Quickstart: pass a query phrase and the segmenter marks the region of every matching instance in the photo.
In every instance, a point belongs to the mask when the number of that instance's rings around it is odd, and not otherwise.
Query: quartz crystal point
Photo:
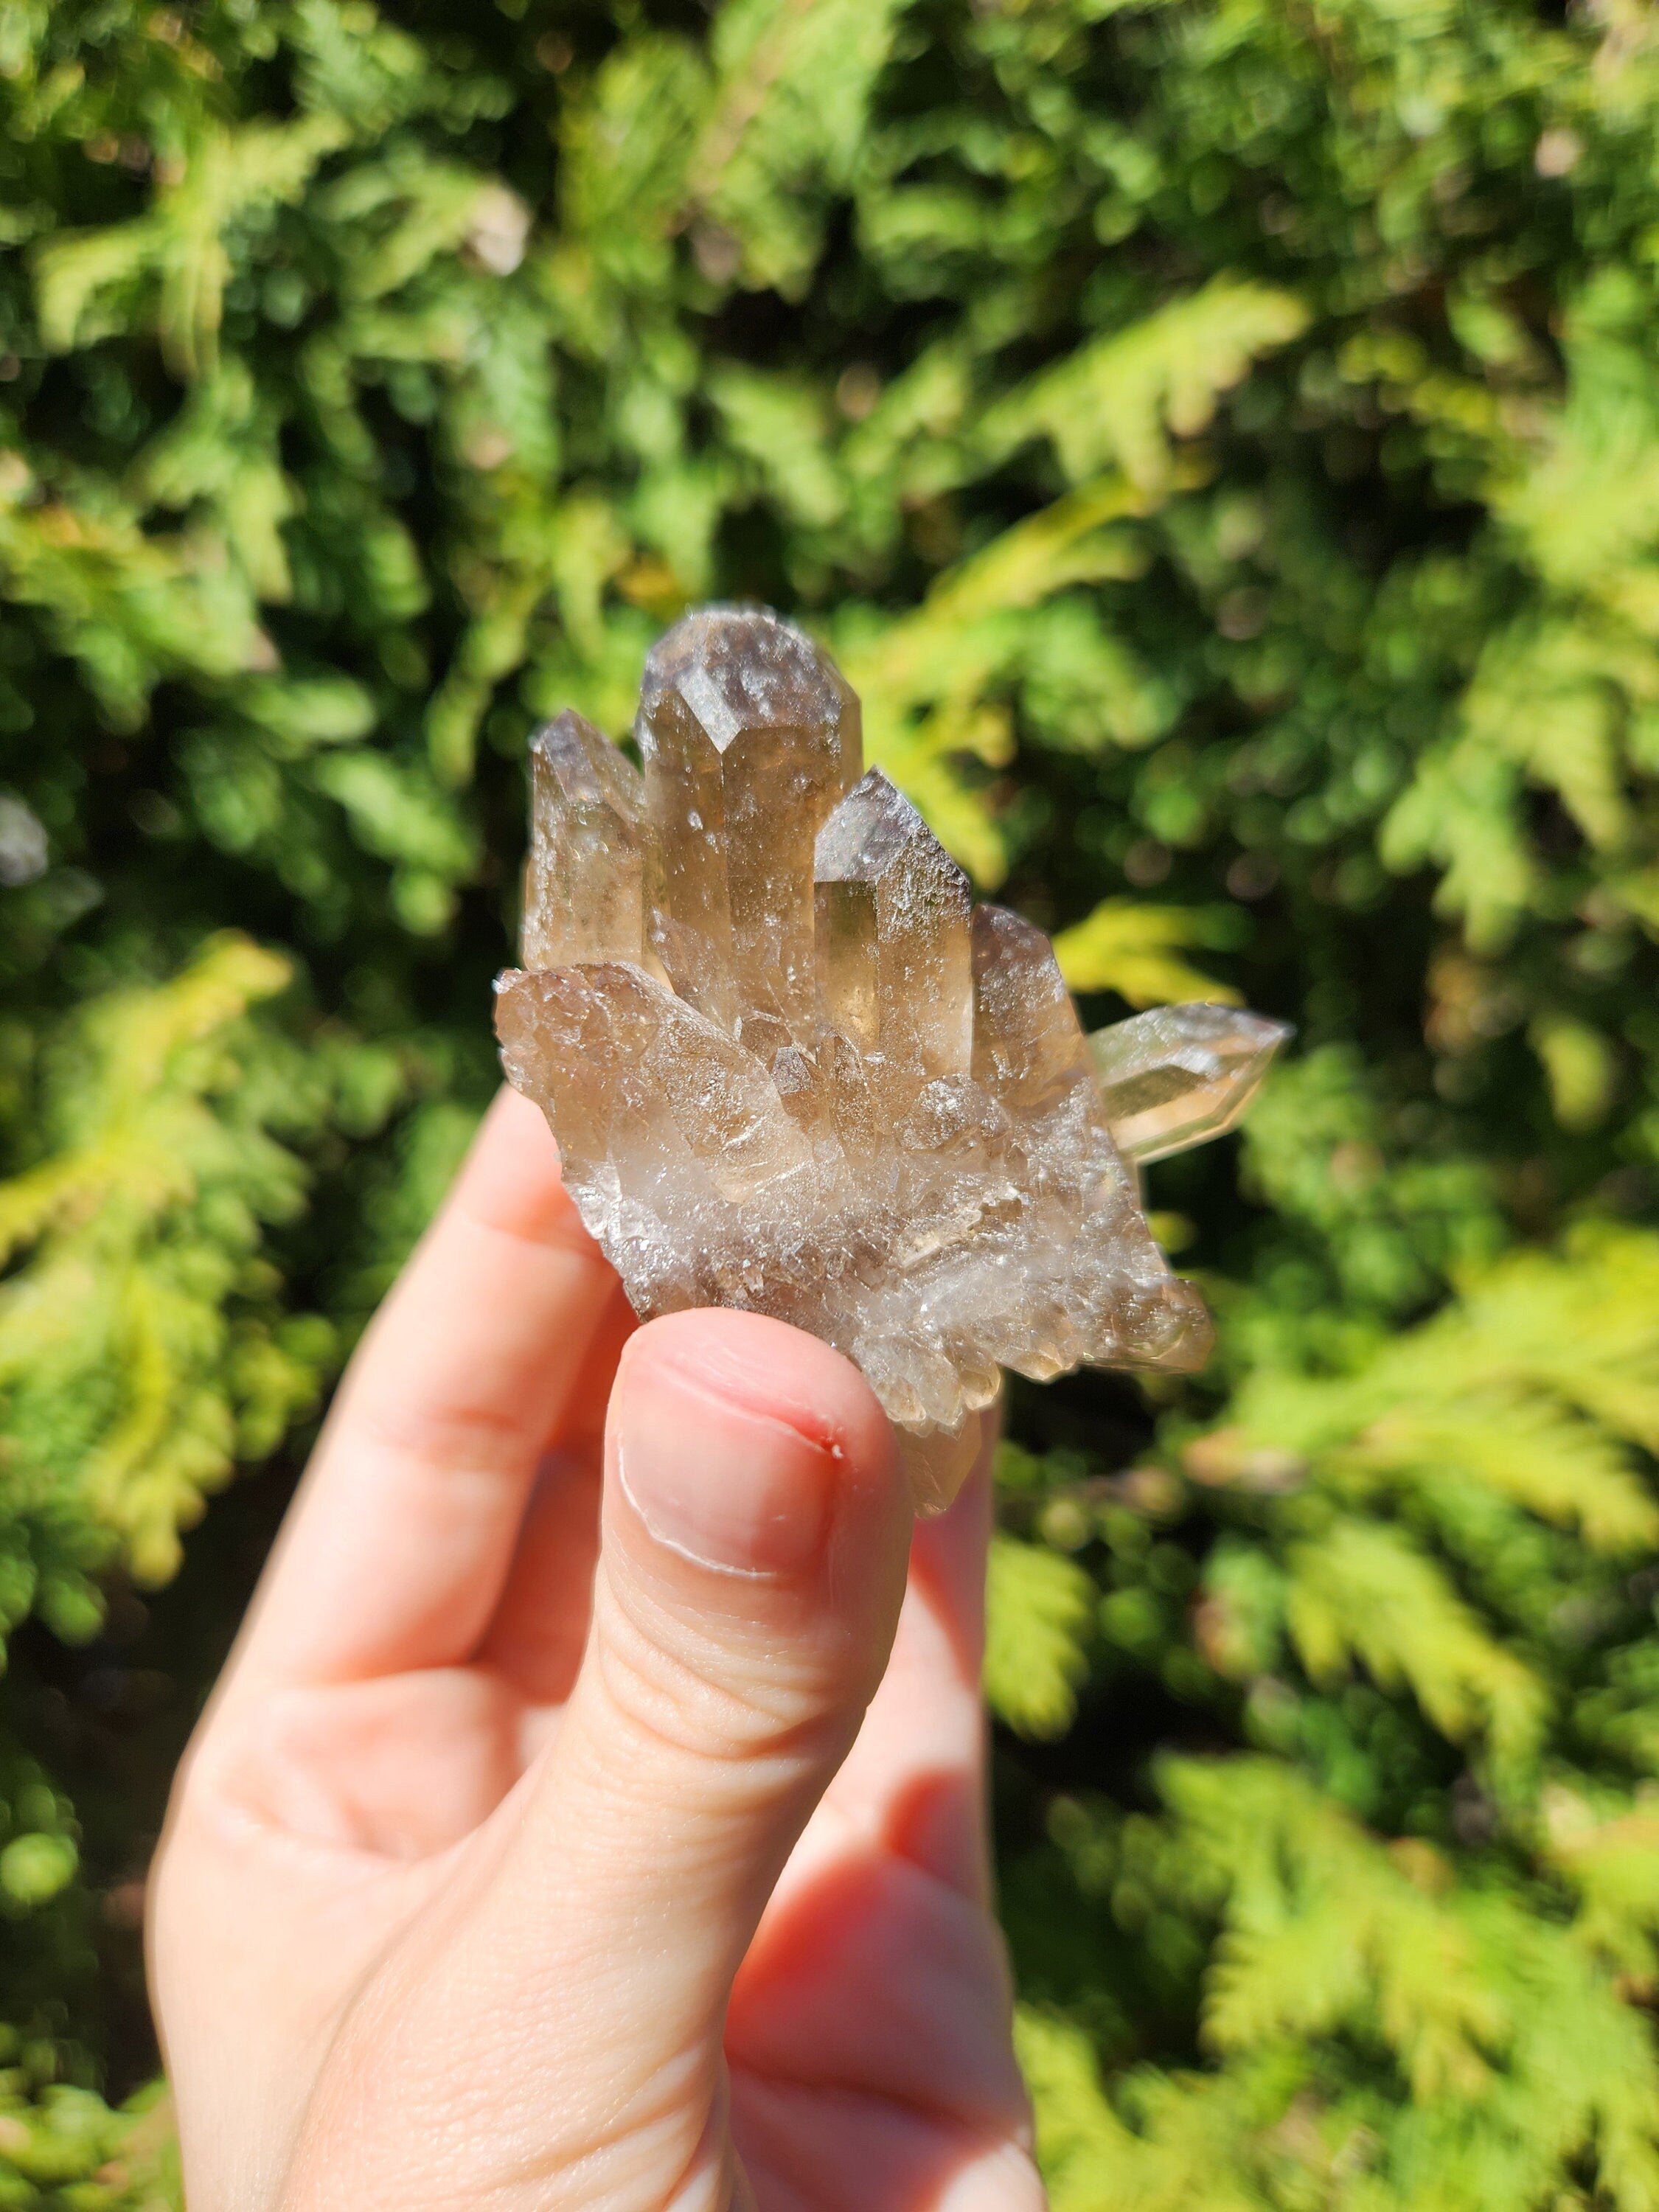
[[[813,845],[820,824],[860,771],[861,746],[859,703],[839,674],[800,632],[774,617],[710,608],[686,617],[660,641],[646,665],[637,726],[647,811],[663,861],[661,903],[653,919],[654,942],[676,993],[728,1030],[746,1012],[764,1012],[782,1022],[799,1042],[810,1043],[815,1032]]]
[[[499,979],[496,1021],[508,1077],[547,1112],[574,1199],[643,1316],[713,1303],[764,1312],[812,1331],[859,1364],[894,1423],[921,1508],[942,1508],[965,1474],[1003,1366],[1042,1380],[1083,1363],[1182,1370],[1203,1360],[1209,1321],[1194,1288],[1172,1276],[1146,1225],[1132,1163],[1182,1148],[1231,1126],[1284,1031],[1220,1007],[1163,1008],[1085,1041],[1046,937],[1011,911],[971,902],[967,881],[911,805],[877,771],[861,774],[859,702],[830,661],[793,626],[760,611],[711,607],[685,617],[647,660],[636,734],[643,773],[573,713],[536,738],[521,968]]]
[[[645,953],[644,798],[638,773],[606,738],[578,714],[568,710],[538,734],[531,750],[532,843],[526,878],[521,952],[527,968],[542,969],[596,960],[642,961]]]
[[[1123,1154],[1143,1164],[1196,1146],[1231,1129],[1241,1118],[1288,1031],[1283,1024],[1229,1006],[1199,1003],[1158,1007],[1102,1031],[1089,1041],[1114,1139]]]

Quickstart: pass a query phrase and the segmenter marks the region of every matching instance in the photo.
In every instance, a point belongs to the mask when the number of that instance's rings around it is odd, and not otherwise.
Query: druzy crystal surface
[[[709,1304],[743,1307],[787,1320],[833,1344],[860,1366],[896,1426],[921,1506],[942,1506],[962,1478],[1003,1366],[1042,1380],[1079,1364],[1187,1370],[1205,1357],[1210,1322],[1194,1286],[1172,1276],[1147,1227],[1133,1165],[1215,1135],[1237,1118],[1284,1031],[1254,1017],[1210,1006],[1159,1009],[1085,1041],[1046,937],[1010,910],[971,902],[967,879],[908,800],[878,771],[862,772],[859,701],[805,635],[769,612],[713,607],[686,617],[647,659],[636,727],[641,769],[574,712],[540,732],[532,749],[532,823],[520,968],[499,979],[496,1022],[509,1079],[547,1112],[574,1199],[642,1316]]]

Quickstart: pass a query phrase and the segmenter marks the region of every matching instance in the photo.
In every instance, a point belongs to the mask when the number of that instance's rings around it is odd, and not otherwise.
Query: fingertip
[[[785,1322],[750,1312],[708,1307],[663,1316],[639,1329],[624,1358],[629,1367],[647,1364],[694,1381],[744,1412],[793,1426],[806,1442],[860,1470],[883,1468],[896,1455],[891,1428],[869,1383],[854,1363],[832,1346]]]
[[[994,1407],[968,1417],[979,1425],[978,1447],[972,1467],[957,1496],[940,1515],[918,1520],[913,1539],[913,1565],[923,1581],[939,1589],[951,1617],[977,1641],[981,1638],[987,1559],[993,1521],[992,1468],[1000,1426],[1000,1408]]]
[[[558,1147],[544,1113],[532,1101],[504,1085],[484,1115],[456,1183],[455,1202],[480,1223],[538,1243],[570,1244],[599,1256],[563,1183]]]
[[[479,1124],[474,1148],[498,1153],[510,1151],[544,1164],[550,1158],[556,1171],[557,1147],[544,1113],[535,1102],[509,1085],[502,1084],[496,1091]]]
[[[890,1428],[866,1380],[842,1355],[796,1328],[769,1317],[726,1310],[701,1310],[659,1318],[637,1332],[623,1351],[613,1407],[611,1450],[618,1487],[648,1534],[676,1553],[712,1568],[754,1575],[799,1576],[825,1562],[837,1543],[900,1510],[902,1488]]]

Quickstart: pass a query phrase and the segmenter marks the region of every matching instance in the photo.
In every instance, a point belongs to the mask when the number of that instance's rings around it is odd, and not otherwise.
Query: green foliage
[[[1044,1486],[1042,1461],[1014,1463],[1010,1502],[1041,1499],[1038,1526],[1070,1549],[1100,1544],[1115,1589],[1101,1613],[1134,1669],[1236,1731],[1255,1757],[1154,1759],[1155,1814],[1074,1795],[1053,1800],[1029,1880],[1076,1885],[1152,1979],[1172,1934],[1201,1930],[1208,1958],[1188,2001],[1205,2073],[1166,2073],[1143,2057],[1106,2096],[1088,2040],[1057,2011],[1034,2013],[1025,2029],[1059,2203],[1142,2205],[1190,2202],[1207,2161],[1224,2160],[1219,2202],[1268,2208],[1310,2202],[1449,2206],[1547,2202],[1562,2172],[1593,2171],[1601,2203],[1642,2207],[1659,2200],[1653,2046],[1638,2004],[1653,1987],[1659,1893],[1653,1869],[1652,1627],[1647,1569],[1659,1531],[1652,1492],[1659,1241],[1649,1231],[1586,1225],[1559,1255],[1519,1250],[1470,1278],[1461,1297],[1333,1374],[1261,1363],[1235,1393],[1225,1425],[1191,1435],[1169,1468]],[[1187,1620],[1171,1617],[1158,1561],[1176,1533],[1201,1560]],[[1131,2057],[1140,2023],[1115,2021],[1107,2055]],[[1020,1679],[1004,1650],[989,1690]],[[1047,1656],[1042,1620],[1025,1632]]]
[[[1193,966],[1180,956],[1188,946],[1230,943],[1231,916],[1224,908],[1207,915],[1203,909],[1159,907],[1131,900],[1108,900],[1054,938],[1055,952],[1068,985],[1078,994],[1112,991],[1137,1008],[1187,1000],[1206,1000],[1213,1003],[1237,1003],[1241,993]]]
[[[56,1045],[37,1100],[35,1127],[55,1148],[0,1187],[0,1251],[22,1261],[0,1290],[0,1388],[16,1612],[35,1607],[59,1635],[82,1641],[102,1624],[96,1593],[78,1567],[109,1564],[117,1545],[140,1581],[165,1582],[179,1565],[179,1531],[198,1519],[206,1493],[227,1479],[234,1459],[265,1456],[314,1398],[333,1346],[325,1321],[282,1312],[279,1278],[259,1254],[264,1225],[289,1218],[303,1199],[300,1164],[275,1135],[314,1129],[337,1103],[330,1049],[302,1058],[242,1023],[250,1005],[284,988],[287,965],[242,939],[215,939],[167,985],[100,994]],[[75,1563],[76,1540],[94,1553]]]
[[[998,1532],[993,1540],[988,1580],[988,1638],[984,1665],[985,1692],[1000,1716],[1021,1734],[1040,1738],[1063,1735],[1076,1715],[1076,1689],[1088,1672],[1085,1638],[1093,1608],[1093,1585],[1083,1569],[1052,1551]]]
[[[1218,1936],[1202,2022],[1212,2070],[1174,2077],[1147,2069],[1126,2077],[1117,2107],[1101,2092],[1086,2040],[1056,2018],[1034,2012],[1021,2023],[1059,2212],[1072,2207],[1263,2207],[1333,2202],[1364,2208],[1548,2203],[1563,2168],[1595,2171],[1604,2203],[1644,2207],[1659,2193],[1659,2148],[1651,2112],[1659,2073],[1646,2025],[1596,1963],[1579,1924],[1565,1924],[1495,1882],[1460,1882],[1442,1855],[1424,1843],[1381,1844],[1310,1783],[1275,1761],[1173,1762],[1161,1777],[1174,1830],[1162,1869],[1180,1909],[1215,1917]]]
[[[1659,1647],[1653,1569],[1659,1415],[1659,35],[1634,0],[1559,12],[1502,0],[729,0],[719,9],[528,0],[14,0],[0,30],[0,2203],[111,2211],[167,2201],[165,2114],[108,2109],[155,2062],[124,2009],[131,1896],[167,1764],[226,1637],[319,1393],[439,1194],[491,1083],[487,981],[511,943],[527,732],[567,703],[621,735],[650,637],[695,599],[756,595],[814,626],[865,695],[869,745],[984,885],[1049,927],[1092,1018],[1188,994],[1245,999],[1301,1031],[1243,1140],[1153,1170],[1159,1230],[1213,1299],[1218,1356],[1195,1384],[1064,1383],[1012,1399],[990,1622],[1004,1887],[1042,2148],[1058,2207],[1640,2208],[1659,2201],[1651,2007],[1659,1983]],[[145,1626],[139,1601],[237,1463],[275,1468],[211,1512]]]

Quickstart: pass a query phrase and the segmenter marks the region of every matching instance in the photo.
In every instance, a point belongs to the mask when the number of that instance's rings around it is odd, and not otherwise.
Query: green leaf
[[[1086,1643],[1093,1609],[1092,1584],[1079,1565],[1054,1553],[1000,1534],[993,1541],[989,1565],[984,1685],[987,1697],[999,1716],[1022,1735],[1042,1738],[1062,1735],[1074,1717],[1077,1691],[1087,1672]]]

